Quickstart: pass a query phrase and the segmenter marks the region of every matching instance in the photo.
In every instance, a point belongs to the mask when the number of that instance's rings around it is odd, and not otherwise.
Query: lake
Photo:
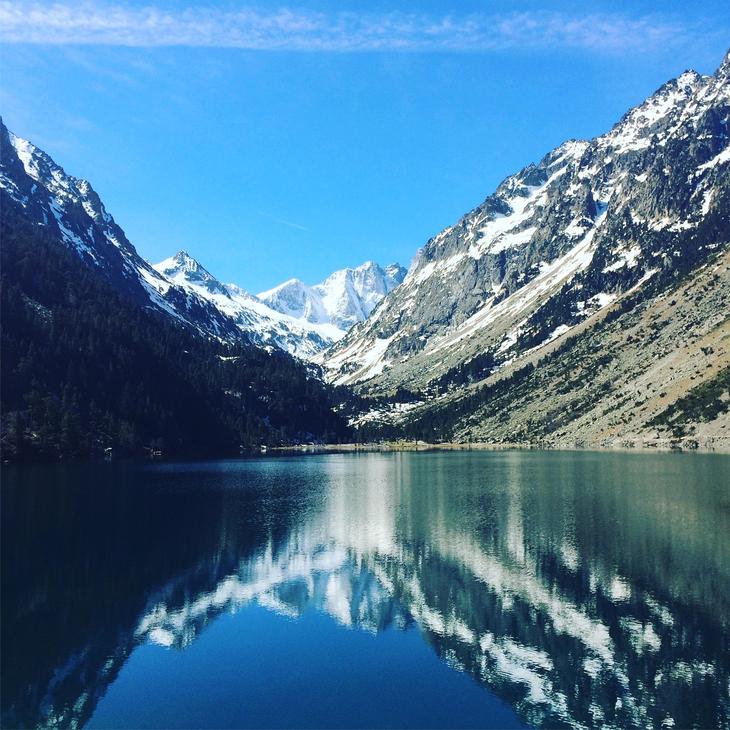
[[[177,727],[680,727],[730,726],[730,457],[720,455],[513,451],[323,455],[188,463],[100,464],[2,468],[2,726]]]

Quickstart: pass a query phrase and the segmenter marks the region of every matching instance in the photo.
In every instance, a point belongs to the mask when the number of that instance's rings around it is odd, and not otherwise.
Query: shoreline
[[[509,450],[556,451],[634,452],[639,453],[703,453],[730,454],[730,444],[699,444],[695,442],[662,442],[610,444],[559,444],[520,442],[473,442],[469,443],[453,442],[433,443],[421,441],[404,441],[332,444],[309,444],[269,447],[261,454],[291,454],[310,455],[336,453],[432,452],[437,451],[505,451]]]
[[[25,466],[60,465],[74,465],[96,463],[118,464],[124,463],[157,464],[175,462],[190,462],[276,456],[377,453],[416,452],[420,453],[446,451],[462,452],[467,451],[532,451],[622,453],[692,453],[730,455],[730,444],[688,444],[666,442],[630,444],[554,444],[522,442],[473,442],[469,443],[451,442],[436,443],[405,441],[329,444],[305,444],[281,446],[263,446],[238,453],[224,453],[216,455],[190,455],[170,454],[152,459],[140,456],[124,456],[112,459],[97,458],[46,460],[0,461],[0,468]]]

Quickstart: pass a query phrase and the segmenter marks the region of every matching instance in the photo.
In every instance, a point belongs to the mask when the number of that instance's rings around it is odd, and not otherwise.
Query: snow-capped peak
[[[53,174],[56,170],[61,170],[48,156],[27,140],[9,132],[9,139],[17,154],[27,174],[33,179],[37,181],[44,179],[48,179],[58,176]]]
[[[397,262],[395,262],[388,265],[384,268],[384,271],[393,288],[402,282],[405,277],[407,270]]]
[[[208,292],[221,294],[228,296],[227,288],[204,268],[198,261],[189,255],[186,251],[182,250],[173,256],[153,265],[153,268],[175,284],[182,285],[188,283],[204,287]]]
[[[697,90],[707,82],[708,77],[704,77],[693,70],[687,70],[677,77],[666,82],[641,104],[627,112],[611,131],[598,139],[599,145],[611,149],[617,154],[642,151],[650,147],[652,136],[657,133],[666,133],[667,122],[681,117],[681,113],[688,101],[692,99]]]
[[[331,323],[344,332],[350,329],[353,325],[366,319],[380,301],[405,278],[405,269],[398,264],[392,264],[385,270],[373,261],[367,261],[357,267],[342,269],[334,272],[321,283],[310,286],[297,279],[292,279],[258,295],[260,299],[279,312],[314,323]]]
[[[324,307],[319,294],[310,287],[297,278],[292,278],[273,288],[259,294],[258,297],[274,310],[295,318],[318,324],[330,323],[331,319]]]

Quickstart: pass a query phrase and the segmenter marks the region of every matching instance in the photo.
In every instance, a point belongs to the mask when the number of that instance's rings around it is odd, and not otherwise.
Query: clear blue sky
[[[71,174],[89,179],[142,256],[154,262],[184,247],[219,277],[258,292],[294,275],[313,284],[333,270],[369,259],[406,264],[425,241],[486,197],[502,179],[570,137],[591,137],[604,131],[630,107],[687,67],[711,74],[730,45],[730,3],[709,1],[662,5],[652,2],[416,2],[352,1],[199,5],[194,2],[100,3],[69,0],[46,4],[25,1],[0,4],[2,59],[0,111],[10,129],[43,147]]]

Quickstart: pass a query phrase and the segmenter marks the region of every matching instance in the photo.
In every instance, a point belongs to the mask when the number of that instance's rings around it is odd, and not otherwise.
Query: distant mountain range
[[[261,293],[257,296],[278,312],[315,324],[331,324],[337,326],[343,335],[354,325],[365,320],[381,300],[402,282],[408,272],[396,262],[382,269],[376,262],[369,261],[357,267],[336,271],[319,284],[310,287],[297,279],[291,279],[270,290]]]
[[[242,332],[257,344],[275,346],[304,359],[310,359],[340,339],[352,325],[365,319],[380,300],[404,279],[406,271],[396,263],[384,269],[374,262],[367,262],[356,268],[348,268],[334,272],[322,283],[311,287],[296,279],[292,279],[270,290],[254,296],[234,284],[222,284],[199,263],[182,250],[173,257],[155,264],[153,268],[168,281],[189,294],[208,303],[218,311],[235,322]],[[215,323],[201,320],[197,324],[215,334]]]
[[[574,445],[730,443],[727,436],[730,285],[730,55],[711,77],[685,71],[628,113],[608,132],[592,140],[570,140],[505,180],[482,203],[426,243],[407,272],[396,263],[384,268],[373,262],[338,271],[312,287],[294,278],[257,296],[219,280],[184,251],[153,266],[141,258],[88,182],[69,176],[46,153],[0,126],[0,190],[3,196],[3,219],[14,217],[61,244],[119,296],[206,341],[284,351],[322,368],[326,382],[347,387],[354,396],[339,407],[363,439],[405,435],[426,440],[486,441]],[[26,309],[38,303],[24,291]]]
[[[365,319],[377,303],[405,277],[405,270],[396,263],[383,270],[373,262],[335,272],[319,285],[308,287],[297,280],[291,280],[257,298],[233,284],[224,285],[184,251],[153,266],[141,258],[88,182],[70,176],[44,152],[29,142],[9,132],[3,125],[0,129],[3,141],[3,155],[0,164],[0,184],[14,203],[21,205],[25,219],[47,227],[85,261],[96,267],[116,288],[144,305],[152,305],[204,334],[234,341],[243,335],[254,344],[274,346],[308,360],[343,336],[352,325]]]

